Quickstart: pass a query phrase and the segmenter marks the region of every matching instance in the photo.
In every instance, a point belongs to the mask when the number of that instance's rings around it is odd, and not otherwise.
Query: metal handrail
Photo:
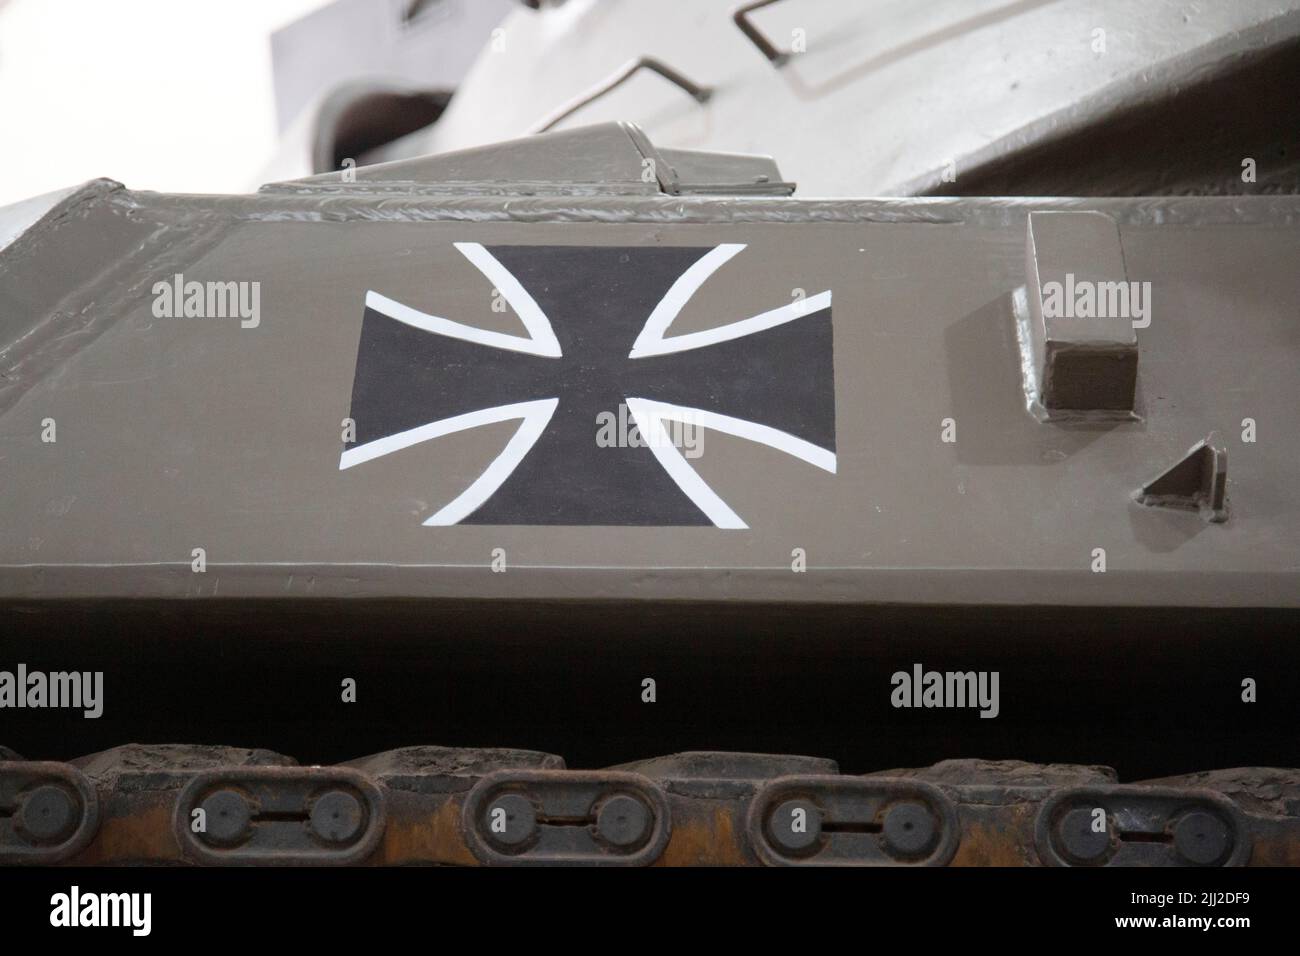
[[[624,65],[609,78],[564,106],[533,128],[532,133],[546,132],[582,108],[615,89],[643,68],[658,74],[688,93],[699,103],[707,103],[713,92],[712,88],[698,84],[653,57],[643,56]]]
[[[780,0],[753,0],[736,8],[732,12],[733,22],[770,61],[777,67],[784,65],[793,56],[790,52],[779,50],[749,19],[749,14],[761,8],[780,2]]]

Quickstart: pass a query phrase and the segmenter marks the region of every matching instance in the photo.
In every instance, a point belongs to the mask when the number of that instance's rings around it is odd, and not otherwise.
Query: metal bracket
[[[625,82],[643,68],[658,74],[689,94],[699,103],[706,103],[713,94],[712,88],[698,84],[654,57],[644,56],[639,59],[630,61],[603,82],[564,106],[529,131],[535,133],[546,132],[587,105],[607,94]]]
[[[402,26],[406,27],[411,26],[428,14],[438,12],[438,8],[444,8],[440,12],[446,12],[444,3],[440,0],[404,0],[400,9],[400,17]]]
[[[777,48],[749,19],[749,13],[780,1],[778,0],[754,0],[732,10],[732,19],[736,25],[766,57],[774,66],[781,67],[790,60],[792,54]]]

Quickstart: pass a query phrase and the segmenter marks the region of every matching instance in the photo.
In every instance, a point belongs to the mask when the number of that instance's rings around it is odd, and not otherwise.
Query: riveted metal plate
[[[1241,866],[1248,862],[1252,851],[1248,828],[1241,810],[1228,798],[1211,790],[1126,786],[1071,789],[1057,793],[1042,804],[1035,826],[1035,844],[1043,863],[1064,866]]]
[[[68,859],[86,846],[99,828],[99,802],[96,790],[81,772],[65,764],[54,762],[5,761],[0,767],[0,864],[51,864]]]
[[[462,823],[465,839],[476,857],[487,864],[645,865],[656,861],[667,843],[671,827],[669,807],[662,789],[641,774],[621,772],[553,771],[506,771],[486,775],[472,790],[463,806]]]
[[[174,832],[185,856],[198,863],[241,865],[341,865],[359,863],[375,849],[386,825],[385,793],[361,772],[342,767],[266,767],[209,771],[196,775],[178,796],[173,822]]]
[[[769,865],[837,865],[841,866],[944,865],[952,858],[960,838],[957,817],[951,801],[936,787],[916,780],[827,776],[788,776],[772,781],[756,795],[749,808],[746,831],[760,860]]]

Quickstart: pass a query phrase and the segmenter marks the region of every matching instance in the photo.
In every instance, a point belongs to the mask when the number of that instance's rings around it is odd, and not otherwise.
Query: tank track
[[[557,755],[521,750],[418,746],[389,751],[331,766],[301,766],[292,758],[264,750],[216,746],[131,744],[66,762],[29,761],[0,747],[0,865],[590,865],[1221,866],[1300,865],[1300,770],[1241,768],[1124,784],[1106,767],[962,759],[924,767],[842,776],[833,760],[801,756],[691,751],[598,770],[569,770]]]

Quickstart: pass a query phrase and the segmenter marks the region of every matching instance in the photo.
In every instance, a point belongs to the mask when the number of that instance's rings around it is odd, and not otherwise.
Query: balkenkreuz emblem
[[[455,432],[506,420],[521,423],[500,454],[462,493],[431,515],[423,524],[675,526],[708,525],[731,529],[749,527],[697,473],[668,435],[669,423],[681,423],[762,443],[833,474],[836,467],[831,291],[823,291],[738,321],[729,317],[705,330],[673,335],[672,324],[685,304],[715,271],[746,248],[743,244],[692,247],[491,246],[457,242],[454,247],[481,271],[520,318],[525,335],[490,331],[415,310],[374,291],[368,291],[350,404],[357,437],[342,451],[340,470]],[[626,405],[643,441],[604,448],[595,439],[598,416]]]

